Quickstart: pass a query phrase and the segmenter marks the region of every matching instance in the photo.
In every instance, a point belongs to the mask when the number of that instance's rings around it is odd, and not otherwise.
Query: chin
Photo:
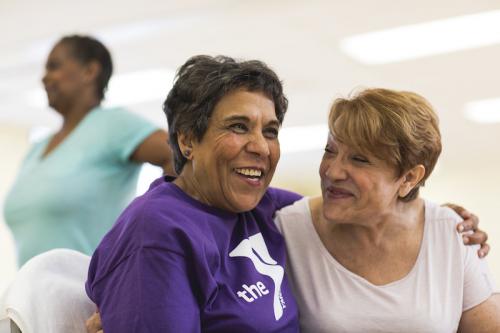
[[[242,196],[239,198],[234,198],[236,199],[234,204],[232,205],[239,213],[249,211],[255,208],[259,203],[262,197],[263,196],[257,196],[259,197],[254,196],[250,197],[251,196]]]
[[[345,214],[343,214],[337,209],[335,209],[323,207],[323,215],[326,220],[330,221],[334,221],[338,223],[343,223],[346,219],[346,218]]]

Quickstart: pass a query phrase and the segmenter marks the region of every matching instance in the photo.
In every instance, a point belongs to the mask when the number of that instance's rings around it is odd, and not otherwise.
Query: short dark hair
[[[96,61],[100,64],[101,70],[96,79],[97,89],[96,93],[97,93],[99,100],[103,100],[113,69],[112,59],[109,50],[99,41],[93,37],[80,35],[70,35],[62,38],[57,44],[60,45],[69,45],[73,57],[85,65],[92,61]]]
[[[201,142],[208,127],[209,120],[217,103],[227,94],[238,89],[244,89],[251,92],[261,92],[273,101],[277,118],[281,125],[289,103],[283,92],[282,84],[276,73],[264,63],[256,60],[244,61],[239,61],[226,56],[215,56],[200,55],[189,58],[185,64],[181,66],[177,73],[175,82],[162,107],[167,117],[169,132],[169,141],[173,151],[175,170],[179,175],[186,161],[180,150],[178,142],[178,133],[184,133],[191,136]]]

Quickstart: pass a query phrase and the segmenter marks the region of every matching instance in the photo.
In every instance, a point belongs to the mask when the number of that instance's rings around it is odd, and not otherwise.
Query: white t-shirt
[[[485,261],[477,258],[477,246],[464,246],[461,237],[456,231],[456,225],[461,219],[451,210],[426,201],[424,234],[419,254],[414,266],[404,278],[381,286],[375,285],[358,275],[348,270],[332,257],[322,243],[313,225],[307,197],[278,212],[275,221],[286,240],[289,261],[287,269],[299,307],[301,332],[385,332],[456,332],[463,311],[474,307],[489,298],[495,287]]]

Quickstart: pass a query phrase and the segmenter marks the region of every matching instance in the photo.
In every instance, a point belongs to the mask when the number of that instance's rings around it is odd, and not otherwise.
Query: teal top
[[[130,161],[130,157],[140,143],[158,128],[144,119],[119,108],[103,109],[99,107],[90,111],[64,141],[46,156],[42,156],[51,137],[33,145],[26,157],[15,182],[4,203],[4,217],[15,238],[20,266],[35,255],[54,248],[70,248],[91,255],[103,236],[111,227],[121,212],[134,196],[141,164]]]

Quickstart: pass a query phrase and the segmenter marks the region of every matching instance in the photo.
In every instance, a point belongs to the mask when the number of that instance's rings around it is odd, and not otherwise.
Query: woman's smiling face
[[[278,133],[280,124],[276,116],[274,102],[262,93],[243,90],[236,90],[224,96],[216,105],[210,118],[207,130],[200,142],[192,141],[190,162],[193,178],[190,188],[185,189],[187,193],[205,203],[219,208],[234,212],[248,211],[256,207],[269,185],[280,157],[280,147],[278,139]]]
[[[326,219],[340,223],[367,224],[384,214],[390,212],[395,206],[398,200],[398,192],[403,181],[402,178],[397,177],[395,168],[391,167],[388,163],[373,156],[359,153],[348,146],[335,140],[334,136],[330,133],[320,167],[321,186],[323,197],[323,212]]]

